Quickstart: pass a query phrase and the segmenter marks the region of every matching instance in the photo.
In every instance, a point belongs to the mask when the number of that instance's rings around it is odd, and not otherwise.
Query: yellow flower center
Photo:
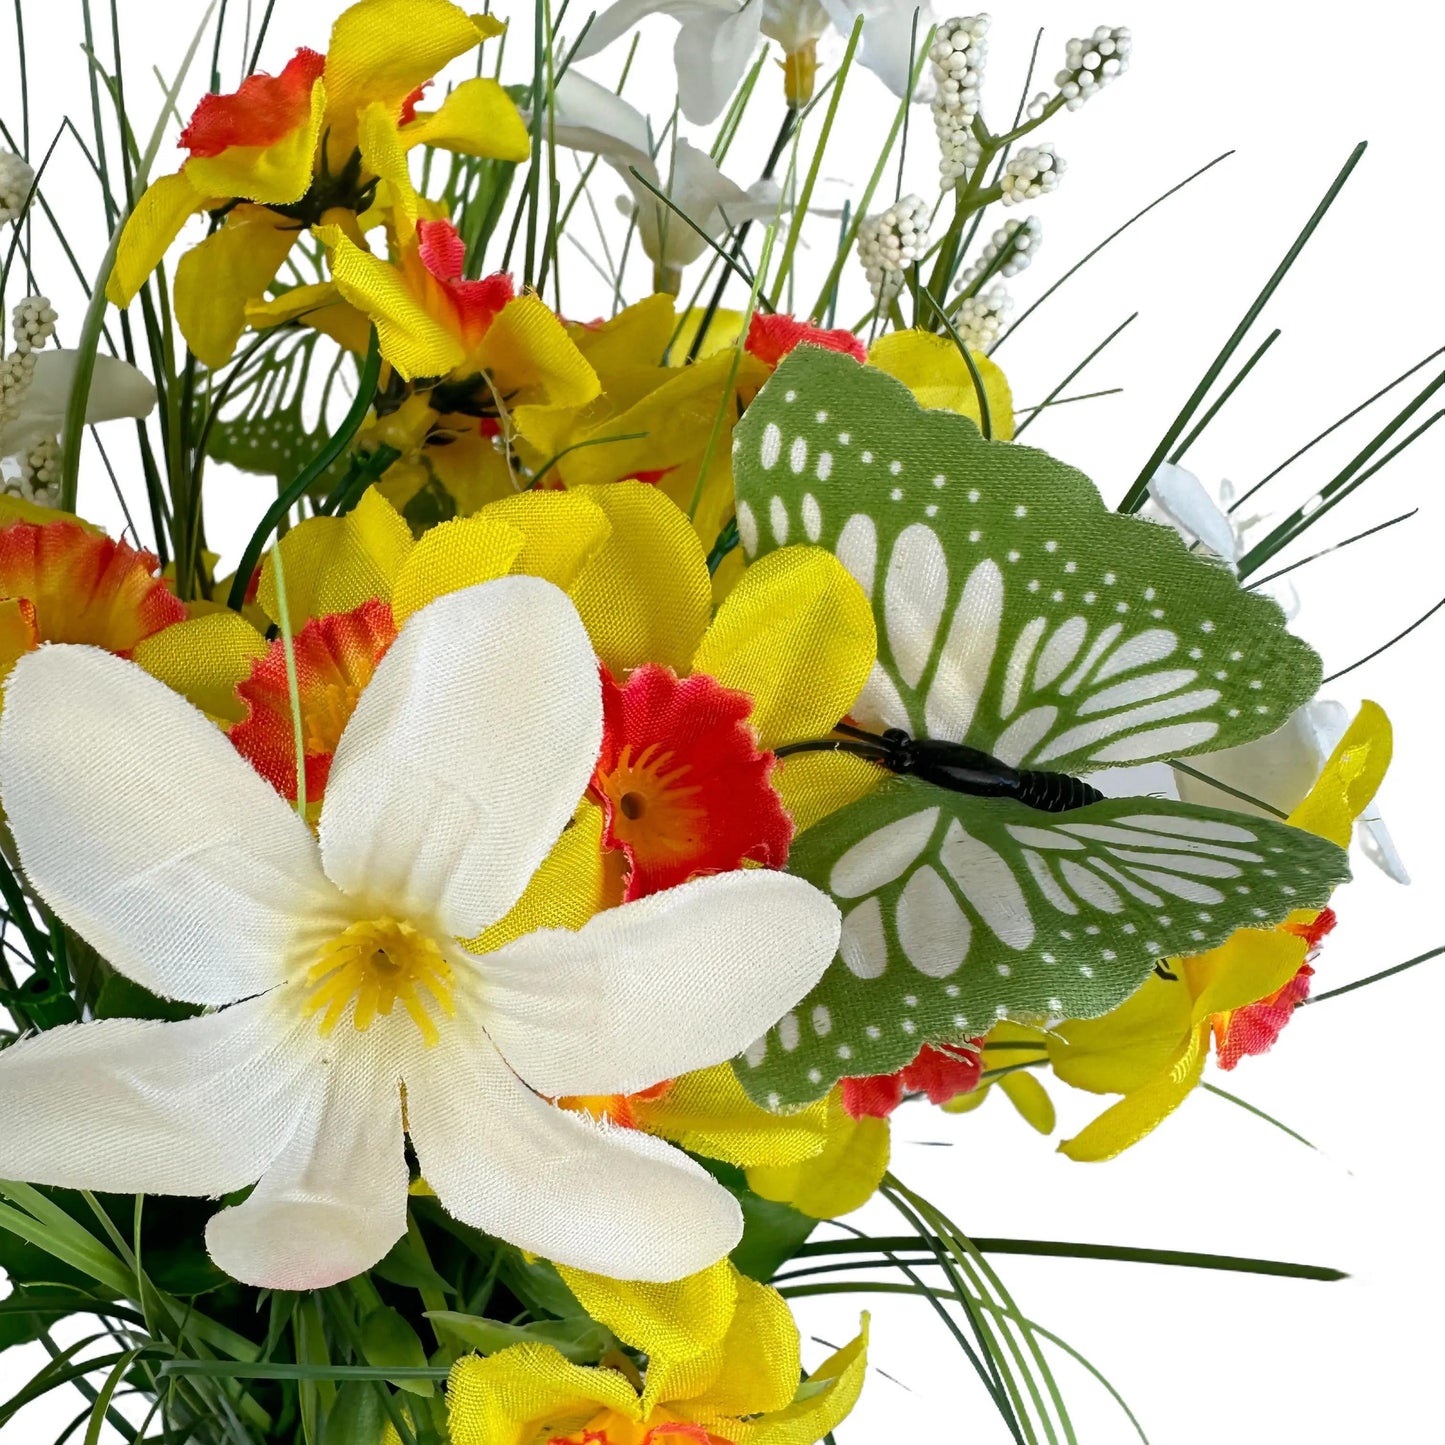
[[[306,753],[313,755],[334,753],[344,729],[354,711],[362,690],[362,685],[351,683],[333,683],[322,684],[312,690],[303,705],[303,722],[307,734],[304,741]]]
[[[426,996],[449,1018],[455,1014],[452,971],[435,941],[405,922],[385,917],[355,923],[325,944],[306,977],[313,990],[305,1006],[305,1015],[321,1014],[319,1033],[329,1037],[354,1000],[352,1022],[359,1033],[367,1031],[378,1015],[389,1015],[399,999],[429,1047],[440,1038]]]
[[[634,757],[632,745],[624,745],[613,768],[598,780],[614,806],[611,831],[620,844],[644,851],[649,858],[689,855],[696,849],[700,829],[706,815],[690,802],[701,790],[696,786],[682,786],[682,780],[690,770],[688,763],[673,767],[674,753],[653,742]]]

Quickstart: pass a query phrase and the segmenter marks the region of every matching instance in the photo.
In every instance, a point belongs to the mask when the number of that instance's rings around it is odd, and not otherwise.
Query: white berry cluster
[[[1013,205],[1036,199],[1055,190],[1066,167],[1065,162],[1055,152],[1051,143],[1022,148],[1009,162],[1000,182],[1002,193],[1001,200],[1004,205]]]
[[[946,190],[980,163],[981,149],[971,127],[980,106],[980,86],[987,53],[986,35],[991,21],[987,14],[947,19],[938,26],[929,56],[936,89],[931,107],[940,150],[941,188]]]
[[[0,226],[20,215],[35,178],[34,171],[23,158],[7,150],[0,150]]]
[[[905,268],[920,259],[928,248],[927,228],[929,205],[917,195],[907,195],[877,215],[865,218],[859,227],[858,254],[876,301],[882,304],[894,299],[902,290]]]
[[[1041,223],[1037,217],[1031,216],[1022,220],[1011,220],[995,231],[982,248],[976,260],[959,274],[956,288],[963,291],[986,275],[1013,276],[1026,269],[1031,263],[1041,242]],[[1001,263],[995,264],[1000,256],[1005,256]]]
[[[58,506],[60,487],[60,446],[57,438],[41,438],[15,459],[19,467],[18,475],[4,477],[3,493],[40,506],[53,507]]]
[[[12,317],[14,348],[0,363],[0,432],[19,416],[25,395],[33,379],[37,354],[53,336],[58,315],[44,296],[31,296],[23,299],[14,309]],[[16,458],[20,468],[19,481],[6,480],[5,491],[45,505],[53,505],[54,487],[59,478],[59,448],[54,439],[42,439]]]
[[[1003,285],[997,284],[978,295],[964,298],[958,304],[954,316],[954,324],[960,338],[971,351],[986,351],[1001,337],[1007,316],[1013,310],[1013,302]]]
[[[1090,37],[1070,39],[1067,43],[1064,68],[1056,74],[1055,82],[1065,99],[1065,108],[1072,111],[1082,106],[1091,96],[1127,71],[1132,47],[1131,31],[1126,27],[1095,27]]]

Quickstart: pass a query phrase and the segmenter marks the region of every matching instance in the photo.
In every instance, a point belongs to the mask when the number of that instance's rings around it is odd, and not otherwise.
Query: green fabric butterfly
[[[836,353],[801,346],[781,364],[734,432],[738,536],[749,560],[790,543],[814,543],[835,552],[873,601],[880,658],[850,716],[858,727],[968,744],[1015,767],[1077,774],[1230,747],[1273,731],[1317,690],[1321,666],[1272,601],[1242,590],[1226,565],[1190,551],[1171,529],[1108,511],[1088,477],[1033,448],[984,441],[973,423],[950,412],[922,410],[898,381]],[[787,866],[834,896],[845,917],[839,955],[815,990],[734,1065],[749,1095],[772,1108],[810,1101],[842,1077],[897,1071],[925,1044],[979,1036],[1001,1018],[1038,1021],[1105,1014],[1135,991],[1161,956],[1206,952],[1241,927],[1270,927],[1296,908],[1322,906],[1349,868],[1334,844],[1275,822],[1149,797],[1111,798],[1057,815],[900,776],[803,833]]]

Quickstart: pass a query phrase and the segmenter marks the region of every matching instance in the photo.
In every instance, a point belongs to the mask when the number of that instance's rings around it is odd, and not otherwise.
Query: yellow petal
[[[675,324],[675,315],[672,298],[664,294],[655,294],[625,308],[615,316],[594,326],[571,325],[568,332],[585,358],[610,387],[610,379],[615,372],[634,372],[646,368],[659,368]]]
[[[698,360],[733,348],[742,332],[743,312],[727,308],[719,308],[712,317],[703,344],[699,349]],[[687,312],[671,349],[673,362],[680,364],[688,355],[705,311],[695,307]],[[672,298],[667,298],[671,305]]]
[[[504,917],[476,938],[461,942],[472,953],[488,953],[521,936],[545,928],[578,929],[603,906],[605,881],[601,845],[603,821],[602,809],[583,800],[571,826],[564,830],[516,903]]]
[[[488,504],[477,516],[500,520],[520,532],[525,543],[510,567],[511,574],[542,578],[567,591],[610,539],[612,526],[602,508],[585,495],[575,492],[529,491]]]
[[[771,779],[799,834],[831,814],[869,794],[884,782],[889,774],[875,764],[843,753],[816,752],[793,755],[779,762]]]
[[[1318,780],[1288,819],[1290,824],[1330,840],[1342,847],[1348,847],[1353,822],[1371,801],[1388,768],[1392,753],[1392,728],[1385,711],[1372,701],[1364,701],[1357,716],[1327,761]]]
[[[112,270],[106,285],[106,298],[117,306],[126,307],[162,259],[189,217],[219,202],[211,201],[194,187],[184,171],[159,178],[144,192],[125,224]]]
[[[413,546],[395,577],[391,597],[393,613],[398,627],[416,611],[438,597],[486,581],[507,575],[526,542],[523,533],[498,518],[482,514],[448,521],[430,529]]]
[[[427,445],[425,455],[433,473],[452,498],[459,516],[469,516],[490,503],[516,495],[518,483],[503,448],[495,443],[493,438],[480,435],[474,428],[457,434],[444,445],[432,442]]]
[[[876,633],[871,606],[861,587],[834,554],[815,547],[795,546],[774,551],[748,568],[723,605],[693,659],[692,671],[714,676],[722,685],[748,693],[755,702],[750,720],[764,749],[799,740],[825,737],[853,706],[876,659]]]
[[[19,598],[0,598],[0,680],[7,676],[15,663],[21,656],[35,648],[40,643],[33,607]]]
[[[451,1445],[533,1445],[539,1436],[545,1440],[581,1429],[603,1406],[635,1419],[638,1413],[637,1392],[619,1371],[575,1366],[549,1345],[526,1344],[509,1347],[485,1358],[470,1354],[457,1361],[450,1372],[446,1394]]]
[[[375,175],[388,186],[391,205],[391,219],[399,244],[409,242],[414,234],[418,215],[418,198],[410,177],[406,147],[398,130],[396,106],[377,101],[364,106],[357,115],[357,142],[365,169]]]
[[[159,631],[138,644],[132,654],[135,663],[193,703],[222,725],[240,721],[248,710],[234,690],[249,675],[252,663],[267,652],[266,640],[243,616],[228,609],[192,617]]]
[[[1292,979],[1306,959],[1308,944],[1301,936],[1280,930],[1242,929],[1233,934],[1223,945],[1205,954],[1176,961],[1179,969],[1194,996],[1192,1023],[1203,1024],[1212,1014],[1224,1013],[1270,996]]]
[[[690,1152],[743,1167],[785,1167],[820,1153],[827,1141],[827,1101],[820,1100],[798,1112],[777,1115],[751,1102],[730,1065],[725,1063],[680,1076],[666,1093],[654,1100],[636,1101],[633,1107],[639,1126],[681,1145]]]
[[[916,330],[893,331],[875,341],[869,350],[868,363],[901,381],[925,408],[952,410],[982,425],[977,393],[969,368],[951,339]],[[980,374],[989,407],[993,439],[1010,440],[1015,432],[1011,393],[1005,376],[998,366],[981,352],[970,352]]]
[[[395,578],[414,544],[407,524],[376,489],[369,487],[353,510],[342,517],[315,517],[302,522],[277,543],[283,552],[289,619],[295,632],[310,618],[332,612],[348,611],[373,598],[390,602]],[[264,563],[257,602],[274,621],[278,614],[273,565],[269,556]]]
[[[1056,1125],[1056,1112],[1051,1098],[1038,1078],[1030,1071],[1021,1070],[1001,1077],[995,1082],[1027,1123],[1038,1132],[1045,1135],[1051,1134]]]
[[[206,195],[243,198],[267,205],[286,205],[301,199],[313,182],[315,152],[326,112],[327,98],[324,82],[319,79],[312,86],[309,114],[306,121],[269,146],[230,146],[211,157],[190,157],[184,170],[194,188]]]
[[[1124,1093],[1144,1086],[1169,1066],[1193,1026],[1193,1000],[1187,981],[1180,977],[1171,981],[1152,974],[1128,1001],[1098,1019],[1065,1021],[1047,1040],[1048,1053],[1056,1075],[1071,1086],[1093,1092]]]
[[[585,404],[598,395],[601,387],[595,372],[586,361],[555,314],[536,295],[526,294],[507,303],[495,317],[473,356],[476,364],[489,373],[497,390],[504,395],[535,390],[539,396],[529,399],[529,405],[543,400],[547,405],[571,407]],[[514,407],[514,419],[520,428],[527,406]]]
[[[824,1387],[781,1410],[730,1427],[730,1438],[738,1445],[813,1445],[837,1427],[853,1408],[862,1389],[866,1371],[866,1353],[868,1338],[868,1317],[863,1315],[859,1337],[827,1359],[809,1376],[808,1385]]]
[[[422,144],[470,156],[520,162],[530,158],[531,139],[516,105],[497,81],[480,77],[463,81],[452,90],[435,113],[418,112],[414,122],[401,132],[402,143],[408,147]]]
[[[261,206],[245,205],[234,209],[220,228],[181,257],[176,269],[174,295],[176,320],[191,350],[208,367],[215,370],[228,362],[246,325],[247,303],[265,294],[300,231],[295,223]]]
[[[703,550],[686,516],[654,488],[637,481],[574,489],[602,508],[613,528],[610,537],[569,591],[600,659],[619,677],[647,661],[686,671],[706,627],[710,609],[710,584]]]
[[[473,48],[485,37],[482,29],[464,10],[446,0],[358,0],[336,19],[331,34],[323,77],[328,97],[329,152],[344,162],[355,141],[355,117],[368,103],[381,102],[398,118],[403,101],[420,85],[434,77],[449,61]]]
[[[1106,1110],[1075,1136],[1059,1145],[1059,1152],[1079,1162],[1098,1162],[1115,1157],[1148,1134],[1182,1103],[1198,1082],[1207,1052],[1207,1025],[1202,1025],[1185,1038],[1165,1069],[1153,1080],[1132,1092]]]
[[[649,1355],[685,1359],[703,1353],[721,1342],[729,1330],[743,1278],[726,1258],[704,1270],[670,1283],[632,1283],[557,1265],[559,1274],[590,1316],[608,1328],[623,1341]]]
[[[722,1420],[788,1408],[797,1393],[801,1370],[798,1330],[784,1298],[774,1289],[744,1276],[738,1276],[736,1305],[714,1369],[697,1369],[702,1360],[679,1367],[653,1359],[647,1372],[644,1407],[655,1402],[689,1420]]]
[[[369,345],[370,320],[341,296],[333,282],[321,282],[297,286],[278,297],[249,301],[245,310],[246,323],[253,329],[260,331],[297,320],[334,340],[354,353],[365,353]]]
[[[358,247],[336,226],[318,226],[313,233],[327,247],[332,278],[343,296],[372,320],[378,331],[382,355],[405,379],[446,375],[464,359],[463,349],[450,330],[433,318],[411,292],[400,269]]]
[[[840,1089],[828,1094],[828,1140],[822,1152],[785,1168],[752,1168],[747,1170],[748,1185],[763,1198],[786,1203],[814,1218],[833,1218],[853,1211],[872,1197],[887,1170],[889,1155],[889,1127],[887,1119],[867,1118],[853,1119],[842,1106]]]

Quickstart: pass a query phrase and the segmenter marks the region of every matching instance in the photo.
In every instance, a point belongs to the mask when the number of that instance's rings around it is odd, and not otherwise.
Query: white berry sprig
[[[21,156],[7,150],[0,150],[0,226],[20,216],[35,180],[35,172]]]
[[[896,298],[902,290],[907,267],[917,262],[927,252],[929,204],[916,195],[907,195],[884,211],[864,219],[858,231],[858,255],[867,277],[875,302],[881,307]]]

